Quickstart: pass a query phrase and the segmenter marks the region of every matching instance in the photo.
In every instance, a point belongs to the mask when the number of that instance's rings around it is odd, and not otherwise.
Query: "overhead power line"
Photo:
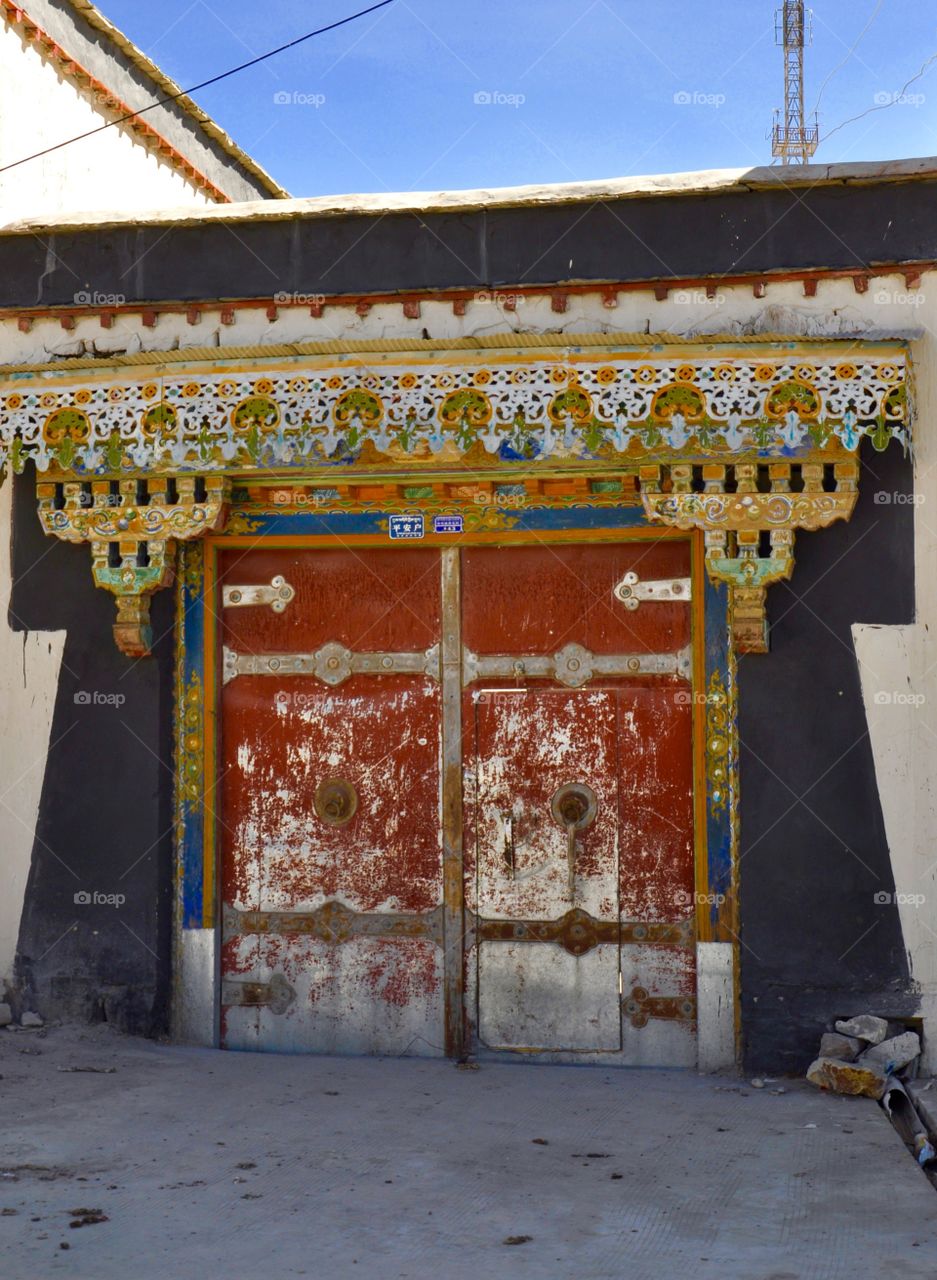
[[[822,97],[831,80],[849,63],[865,35],[871,27],[883,6],[884,0],[878,0],[870,17],[841,62],[829,73],[820,88],[812,114],[817,116]]]
[[[131,112],[105,124],[25,157],[19,160],[0,167],[0,174],[8,171],[135,119],[161,106],[167,105],[263,63],[312,39],[354,22],[395,2],[395,0],[380,0],[367,8],[317,29],[227,71],[203,81],[198,84],[153,102],[137,111]]]
[[[937,52],[927,58],[918,71],[911,78],[906,81],[898,92],[894,94],[886,95],[887,100],[877,104],[856,115],[838,124],[821,138],[822,143],[848,125],[856,122],[875,112],[881,111],[900,103],[909,87],[924,76],[928,70],[937,60]]]

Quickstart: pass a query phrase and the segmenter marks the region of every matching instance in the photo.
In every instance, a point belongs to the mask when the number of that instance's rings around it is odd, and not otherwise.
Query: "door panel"
[[[598,920],[618,921],[618,770],[615,696],[593,691],[504,689],[478,692],[475,697],[477,780],[478,915],[485,921],[552,921],[578,910]],[[479,1036],[487,1046],[587,1050],[619,1049],[620,1031],[615,1013],[618,991],[618,943],[598,946],[589,956],[579,957],[558,946],[534,946],[482,939],[479,945]],[[569,833],[554,812],[554,798],[562,787],[587,787],[595,798],[595,813],[587,828]]]
[[[221,704],[222,1034],[226,1047],[291,1051],[441,1054],[456,1041],[464,984],[466,1048],[648,1065],[691,1065],[695,1060],[695,979],[691,697],[687,678],[690,608],[673,599],[646,599],[630,611],[612,592],[629,572],[643,582],[689,578],[688,542],[670,541],[591,546],[473,547],[462,552],[461,591],[444,592],[440,553],[426,548],[226,551],[222,554],[224,681]],[[446,748],[449,805],[461,755],[463,784],[464,972],[450,961],[461,915],[458,842],[443,874],[442,748]],[[269,585],[283,578],[293,593],[280,612],[237,587]],[[461,739],[458,725],[459,645],[463,651]]]
[[[673,653],[685,647],[690,641],[690,614],[686,604],[660,601],[629,611],[611,595],[614,587],[629,572],[636,572],[642,581],[690,576],[687,544],[679,540],[598,546],[574,545],[466,549],[463,553],[464,610],[463,639],[468,649],[481,654],[549,654],[574,641],[595,653]]]
[[[611,1056],[636,1065],[689,1065],[695,1061],[695,986],[692,733],[690,684],[682,675],[596,676],[571,689],[542,675],[529,656],[556,654],[570,644],[601,655],[674,655],[685,651],[691,639],[689,603],[653,600],[629,611],[612,591],[628,572],[646,582],[689,577],[688,544],[680,542],[589,547],[475,548],[464,553],[463,642],[476,656],[510,657],[517,679],[492,683],[466,675],[465,717],[475,721],[474,764],[466,767],[467,902],[477,915],[475,944],[468,955],[467,980],[475,986],[475,1031],[481,1048]],[[550,813],[557,788],[579,783],[592,788],[597,804],[595,822],[576,837],[576,880],[571,894],[567,873],[568,834]]]
[[[223,698],[224,932],[223,1031],[227,1047],[380,1053],[439,1052],[442,1017],[442,950],[438,940],[442,887],[440,821],[440,685],[428,674],[348,674],[333,688],[315,675],[240,674],[225,684]],[[281,616],[254,607],[225,610],[224,646],[240,654],[295,654],[335,642],[359,654],[424,650],[439,639],[439,571],[435,554],[292,552],[228,557],[225,582],[258,583],[280,573],[297,590],[294,600]],[[353,813],[328,808],[335,784],[351,788]],[[239,1002],[275,980],[279,1000],[262,988],[258,1004]]]

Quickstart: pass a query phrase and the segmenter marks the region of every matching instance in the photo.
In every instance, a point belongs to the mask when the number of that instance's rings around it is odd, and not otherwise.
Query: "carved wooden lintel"
[[[151,652],[150,599],[154,593],[172,584],[177,542],[195,539],[224,528],[230,496],[230,483],[225,477],[184,477],[172,483],[166,479],[80,482],[41,482],[36,485],[40,520],[46,533],[73,544],[89,544],[92,552],[92,568],[95,584],[114,595],[117,607],[114,637],[119,650],[133,658],[145,656]]]

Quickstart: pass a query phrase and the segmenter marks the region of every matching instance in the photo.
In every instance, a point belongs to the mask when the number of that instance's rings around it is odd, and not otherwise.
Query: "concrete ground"
[[[0,1275],[6,1280],[42,1280],[59,1275],[107,1280],[271,1280],[282,1277],[477,1280],[479,1276],[635,1280],[830,1280],[891,1275],[932,1280],[937,1276],[937,1196],[874,1102],[821,1095],[805,1084],[784,1081],[756,1091],[746,1081],[673,1072],[501,1064],[466,1071],[444,1062],[290,1057],[214,1053],[127,1039],[104,1028],[0,1033]]]

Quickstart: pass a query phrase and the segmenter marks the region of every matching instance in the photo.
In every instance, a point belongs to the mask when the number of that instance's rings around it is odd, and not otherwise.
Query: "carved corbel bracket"
[[[840,459],[831,464],[814,460],[784,462],[655,466],[640,468],[642,502],[648,518],[687,531],[699,529],[704,532],[707,571],[712,579],[730,587],[733,640],[738,653],[761,653],[769,650],[765,609],[768,585],[791,576],[794,566],[794,534],[797,529],[816,530],[851,517],[857,500],[858,461],[853,458]]]
[[[143,657],[151,653],[150,599],[154,593],[173,584],[176,544],[224,529],[230,498],[230,481],[224,477],[185,476],[172,480],[161,478],[81,482],[44,480],[37,484],[39,517],[46,534],[74,544],[90,544],[94,584],[114,594],[118,610],[114,634],[118,648],[130,657]]]

